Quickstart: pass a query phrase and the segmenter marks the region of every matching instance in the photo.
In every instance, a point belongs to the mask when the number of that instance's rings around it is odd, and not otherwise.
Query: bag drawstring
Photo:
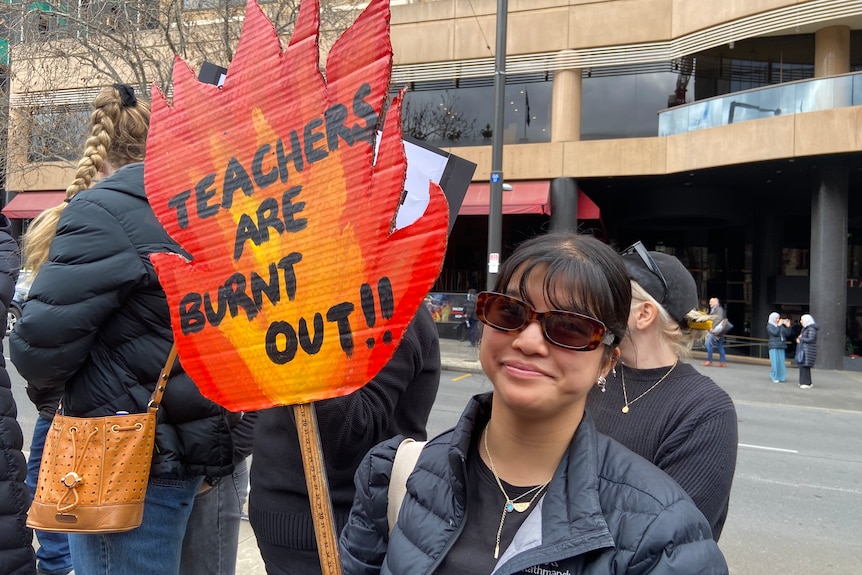
[[[69,432],[72,438],[72,444],[74,456],[72,470],[67,473],[60,480],[67,489],[66,493],[60,499],[57,503],[57,510],[61,513],[65,513],[77,507],[79,503],[79,494],[76,488],[82,482],[82,478],[77,472],[83,461],[83,458],[92,439],[99,432],[98,427],[94,427],[92,431],[87,437],[82,449],[80,453],[78,452],[75,433],[78,431],[77,427],[70,427]],[[63,506],[63,500],[64,502],[70,494],[74,494],[74,500],[70,505]]]

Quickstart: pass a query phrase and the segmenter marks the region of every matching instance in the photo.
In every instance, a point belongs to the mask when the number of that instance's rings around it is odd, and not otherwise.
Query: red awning
[[[10,218],[16,218],[23,219],[34,218],[40,214],[45,210],[56,206],[62,203],[65,199],[66,195],[64,191],[52,191],[48,192],[25,192],[19,193],[1,210],[3,214]]]
[[[580,189],[578,191],[578,202],[577,206],[578,214],[578,220],[597,220],[601,219],[600,210],[598,206]]]
[[[512,186],[512,191],[503,191],[503,206],[502,213],[506,215],[515,214],[539,214],[550,215],[549,187],[550,183],[546,180],[532,181],[506,182]],[[488,215],[489,211],[490,191],[490,182],[470,183],[458,215]]]
[[[538,181],[524,181],[506,182],[512,186],[512,191],[503,191],[503,214],[536,214],[551,215],[550,196],[550,183],[547,179]],[[490,189],[490,183],[471,183],[459,211],[459,215],[487,215],[489,211]],[[578,219],[582,220],[593,219],[600,219],[600,211],[598,207],[583,191],[578,190]]]

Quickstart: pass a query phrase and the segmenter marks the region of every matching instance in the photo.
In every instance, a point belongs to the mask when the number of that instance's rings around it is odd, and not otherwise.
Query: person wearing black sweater
[[[350,395],[314,403],[336,528],[336,537],[345,524],[354,498],[354,474],[367,451],[384,440],[400,435],[420,440],[426,439],[426,424],[438,390],[441,367],[437,330],[429,311],[422,305],[412,320],[392,358],[370,382]],[[319,575],[321,571],[300,449],[292,407],[279,407],[259,412],[254,433],[254,448],[252,456],[249,516],[267,571],[271,575]]]
[[[731,487],[736,463],[738,434],[735,408],[730,396],[714,382],[683,361],[694,342],[706,335],[707,324],[697,324],[691,319],[698,303],[696,285],[691,275],[676,257],[658,252],[647,252],[641,244],[639,249],[631,248],[624,253],[624,260],[632,281],[633,295],[627,335],[621,343],[621,365],[608,377],[605,392],[594,388],[589,395],[587,407],[599,431],[613,438],[662,469],[682,486],[710,523],[714,539],[718,541],[727,516]]]

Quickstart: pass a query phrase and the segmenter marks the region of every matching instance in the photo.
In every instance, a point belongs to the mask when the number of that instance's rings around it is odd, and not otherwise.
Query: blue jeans
[[[717,348],[719,352],[719,363],[726,363],[726,358],[724,345],[722,336],[714,336],[713,334],[709,334],[706,340],[707,361],[712,362],[713,356],[713,349]]]
[[[91,535],[79,534],[69,534],[69,541],[76,575],[179,575],[182,542],[195,496],[203,482],[203,477],[171,479],[150,478],[146,494],[143,521],[139,527],[129,532]]]
[[[181,570],[182,575],[234,575],[236,568],[238,541],[242,510],[248,490],[248,468],[246,459],[237,464],[232,476],[222,477],[210,490],[197,494],[182,545]]]
[[[784,349],[769,349],[769,353],[771,364],[770,376],[773,381],[783,382],[786,381],[786,364],[785,366],[786,355]]]
[[[39,572],[48,575],[65,575],[71,571],[73,567],[69,548],[68,537],[66,533],[49,532],[34,530],[40,547],[36,550],[37,567]],[[46,419],[40,414],[35,423],[27,466],[27,475],[26,482],[32,498],[35,494],[41,461],[47,433],[53,419]]]

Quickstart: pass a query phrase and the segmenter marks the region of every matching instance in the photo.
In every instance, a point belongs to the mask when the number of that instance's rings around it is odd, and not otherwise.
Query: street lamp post
[[[492,139],[492,151],[488,230],[488,259],[487,290],[493,290],[500,261],[501,246],[503,173],[502,168],[503,150],[504,115],[506,75],[505,71],[508,0],[497,0],[495,69],[494,84],[494,123]]]

